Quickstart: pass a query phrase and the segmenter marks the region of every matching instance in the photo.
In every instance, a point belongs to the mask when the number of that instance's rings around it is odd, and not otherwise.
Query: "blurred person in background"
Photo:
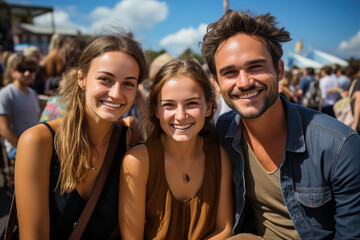
[[[285,71],[285,73],[284,77],[279,83],[279,93],[284,96],[287,100],[293,103],[298,103],[298,99],[294,90],[294,88],[292,84],[293,78],[293,72],[288,70],[289,71]]]
[[[12,53],[7,57],[5,70],[3,78],[3,86],[9,85],[8,84],[13,82],[12,70],[14,67],[14,59],[18,58],[21,54],[19,53]]]
[[[301,76],[299,85],[297,89],[297,95],[299,100],[299,104],[302,104],[302,100],[309,88],[311,82],[316,81],[315,78],[315,73],[314,68],[307,67],[309,68],[305,68],[302,72],[302,76]]]
[[[337,77],[333,74],[332,73],[332,69],[330,66],[326,66],[322,68],[321,68],[320,72],[321,74],[321,78],[319,81],[319,85],[321,93],[322,99],[322,112],[331,116],[335,118],[335,115],[333,110],[333,106],[340,97],[339,93],[335,92],[329,93],[328,91],[333,88],[339,87],[339,83]]]
[[[341,88],[345,91],[347,91],[349,88],[351,80],[350,79],[345,73],[345,69],[337,65],[334,71],[336,76],[338,80],[339,86]]]
[[[40,122],[44,122],[56,119],[62,117],[64,114],[66,106],[65,103],[60,103],[60,97],[56,93],[59,86],[63,84],[63,81],[68,81],[74,78],[72,76],[77,74],[76,68],[78,61],[79,56],[80,58],[81,53],[88,43],[88,39],[80,37],[73,38],[69,38],[65,40],[61,48],[59,49],[58,58],[59,63],[62,63],[58,74],[60,74],[59,78],[57,78],[58,81],[55,85],[55,81],[53,81],[54,86],[52,86],[54,93],[47,101],[41,115]]]
[[[5,140],[6,149],[9,159],[15,159],[16,155],[18,139],[22,132],[38,123],[40,114],[40,108],[36,92],[30,88],[31,83],[34,81],[36,72],[37,62],[32,58],[26,57],[21,54],[16,54],[10,65],[8,67],[14,80],[0,90],[0,131],[1,135]]]
[[[7,61],[10,55],[14,53],[11,51],[3,51],[1,54],[1,60],[4,68],[5,70],[7,66],[7,62],[9,61]]]
[[[351,80],[351,84],[354,85],[353,90],[351,97],[354,99],[351,104],[354,120],[353,124],[350,126],[356,131],[360,134],[360,60],[354,60],[350,61],[348,66],[346,69],[346,75],[348,75],[349,76]]]
[[[59,85],[58,86],[64,67],[64,62],[60,59],[59,54],[61,48],[66,39],[66,36],[59,34],[54,34],[51,39],[49,47],[49,51],[42,61],[41,66],[43,68],[43,72],[45,80],[45,94],[50,96],[54,94]]]
[[[37,66],[35,78],[33,82],[30,86],[33,89],[38,93],[36,94],[44,94],[45,85],[45,81],[41,72],[40,71],[40,64],[42,60],[42,55],[38,47],[34,46],[29,46],[24,49],[24,56],[29,57],[30,57],[36,60],[37,64]]]
[[[3,76],[5,72],[5,68],[2,62],[1,57],[0,60],[0,88],[4,87],[3,86]]]

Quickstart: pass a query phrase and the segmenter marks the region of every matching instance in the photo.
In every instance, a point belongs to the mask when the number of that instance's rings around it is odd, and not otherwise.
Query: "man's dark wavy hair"
[[[281,43],[291,41],[290,33],[283,28],[276,27],[276,17],[270,15],[270,13],[265,14],[252,17],[249,11],[246,13],[239,11],[229,10],[217,21],[208,25],[207,32],[203,38],[203,42],[201,44],[202,48],[201,53],[208,65],[211,73],[216,77],[215,54],[220,44],[231,37],[237,34],[242,33],[259,37],[264,40],[271,55],[274,67],[277,72],[278,68],[278,63],[283,54]]]

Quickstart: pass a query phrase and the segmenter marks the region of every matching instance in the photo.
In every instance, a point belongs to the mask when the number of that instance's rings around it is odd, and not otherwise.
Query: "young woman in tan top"
[[[122,239],[225,239],[231,235],[232,221],[232,206],[231,185],[232,168],[228,156],[215,139],[213,130],[212,117],[216,109],[215,96],[210,82],[201,66],[193,60],[173,60],[162,67],[156,76],[148,97],[148,113],[144,126],[146,141],[144,145],[140,145],[132,149],[125,155],[120,176],[119,211],[119,220]]]

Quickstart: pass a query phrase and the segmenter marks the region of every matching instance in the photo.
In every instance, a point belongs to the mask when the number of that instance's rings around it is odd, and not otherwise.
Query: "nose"
[[[121,96],[121,85],[118,83],[116,83],[112,85],[110,89],[108,94],[111,98],[115,99],[119,99]]]
[[[176,114],[175,116],[176,120],[179,120],[180,121],[185,119],[187,114],[186,113],[186,109],[181,105],[179,105],[176,110]]]
[[[244,70],[240,70],[239,73],[236,83],[236,86],[239,88],[247,88],[248,86],[253,84],[253,80],[254,79],[250,78],[249,73]]]
[[[31,72],[28,70],[26,70],[23,74],[26,76],[31,75]]]

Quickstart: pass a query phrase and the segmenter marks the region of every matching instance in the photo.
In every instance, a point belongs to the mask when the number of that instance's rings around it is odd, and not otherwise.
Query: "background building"
[[[26,47],[30,45],[37,46],[43,54],[47,54],[48,47],[51,37],[55,33],[62,34],[68,36],[74,36],[81,35],[80,31],[74,28],[55,27],[53,11],[53,7],[13,4],[9,4],[2,0],[0,0],[0,51],[6,51],[4,50],[20,52]],[[51,26],[41,26],[33,24],[33,19],[38,16],[42,15],[47,13],[51,13]]]

